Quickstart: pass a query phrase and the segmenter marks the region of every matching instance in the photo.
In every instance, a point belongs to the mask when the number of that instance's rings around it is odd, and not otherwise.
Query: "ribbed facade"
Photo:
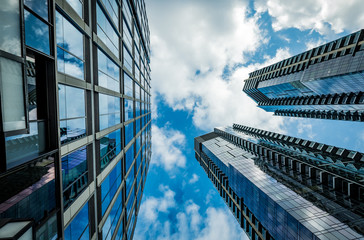
[[[196,157],[243,229],[251,239],[362,239],[364,226],[364,184],[364,154],[358,152],[271,132],[234,124],[233,127],[215,128],[214,132],[195,138],[195,153]]]
[[[6,0],[1,2],[0,17],[0,116],[0,239],[6,238],[17,239],[22,236],[26,239],[132,239],[151,156],[150,35],[144,0]]]
[[[298,117],[308,117],[339,120],[356,121],[363,121],[364,107],[364,29],[349,35],[294,56],[264,68],[255,71],[249,74],[249,78],[245,82],[243,91],[249,95],[253,100],[257,102],[259,107],[269,112],[274,112],[275,115]]]

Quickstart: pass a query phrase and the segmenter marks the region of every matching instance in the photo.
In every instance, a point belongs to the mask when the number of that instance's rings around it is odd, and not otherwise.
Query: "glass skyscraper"
[[[255,71],[249,74],[249,78],[245,82],[243,91],[250,96],[253,100],[257,102],[259,107],[269,112],[274,112],[274,115],[299,117],[343,120],[364,122],[364,29],[349,35],[312,49],[279,62]]]
[[[249,238],[255,240],[268,239],[325,239],[329,240],[356,239],[364,239],[364,154],[362,153],[276,133],[235,124],[231,127],[215,128],[213,132],[195,138],[194,142],[195,156]]]
[[[0,238],[23,239],[132,239],[151,156],[150,35],[144,0],[3,0],[0,9],[0,210]]]

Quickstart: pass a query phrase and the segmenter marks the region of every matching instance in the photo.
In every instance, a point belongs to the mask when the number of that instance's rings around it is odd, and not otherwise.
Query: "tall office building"
[[[0,11],[0,208],[0,238],[21,239],[132,239],[151,155],[150,58],[150,36],[144,0],[2,0]]]
[[[214,132],[195,138],[194,145],[196,158],[211,180],[243,229],[252,240],[268,239],[325,239],[329,240],[358,239],[364,239],[364,154],[349,150],[275,133],[234,124],[233,127],[215,128]]]
[[[245,82],[243,90],[246,93],[257,102],[259,107],[269,112],[274,112],[275,115],[285,116],[342,120],[357,121],[364,122],[364,29],[349,35],[294,56],[274,64],[255,71],[249,74],[249,78]]]

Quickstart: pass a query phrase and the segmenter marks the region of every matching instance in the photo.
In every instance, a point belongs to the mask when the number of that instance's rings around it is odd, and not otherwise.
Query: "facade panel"
[[[0,27],[3,31],[0,37],[0,153],[0,187],[2,191],[0,201],[0,229],[19,223],[19,234],[29,232],[33,239],[132,239],[146,176],[151,155],[150,68],[149,64],[150,50],[149,30],[144,1],[119,0],[17,0],[4,2],[0,14]],[[136,6],[143,6],[143,11],[138,10]],[[142,169],[141,161],[145,162]]]

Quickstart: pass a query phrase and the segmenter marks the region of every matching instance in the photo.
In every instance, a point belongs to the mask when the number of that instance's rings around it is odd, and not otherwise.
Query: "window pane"
[[[89,239],[89,227],[88,229],[89,224],[89,220],[88,201],[86,204],[77,215],[65,230],[65,239],[68,240]]]
[[[22,64],[11,60],[0,57],[0,79],[2,95],[3,122],[4,131],[10,131],[14,130],[23,129],[26,127],[25,118],[25,109],[24,102],[23,87]]]
[[[120,153],[121,149],[121,131],[120,129],[107,135],[100,139],[100,153],[101,165],[101,169],[104,169],[109,163],[112,159]]]
[[[124,72],[124,94],[129,96],[132,97],[133,97],[133,81],[129,75]]]
[[[24,4],[34,11],[36,13],[43,18],[48,21],[48,0],[24,0]]]
[[[0,49],[7,52],[20,56],[21,56],[21,49],[20,28],[19,5],[19,1],[1,1],[0,14]]]
[[[66,0],[72,7],[82,19],[83,16],[82,12],[83,5],[81,1],[79,0]]]
[[[133,60],[130,54],[126,48],[124,46],[123,48],[123,62],[124,66],[128,69],[130,73],[133,73]]]
[[[115,55],[115,56],[119,56],[119,37],[112,26],[109,21],[105,16],[104,13],[100,7],[98,3],[97,5],[97,34],[98,36],[105,44]]]
[[[24,10],[25,26],[25,35],[26,45],[27,45],[47,54],[50,54],[49,37],[49,26],[40,20],[32,14],[26,10]]]
[[[108,57],[101,51],[98,48],[98,61],[99,75],[98,73],[99,79],[99,85],[101,86],[117,92],[120,92],[120,69],[118,65],[117,65]]]
[[[125,121],[131,120],[129,119],[133,119],[133,101],[128,99],[124,99],[125,103],[124,107],[125,113],[124,111]]]

